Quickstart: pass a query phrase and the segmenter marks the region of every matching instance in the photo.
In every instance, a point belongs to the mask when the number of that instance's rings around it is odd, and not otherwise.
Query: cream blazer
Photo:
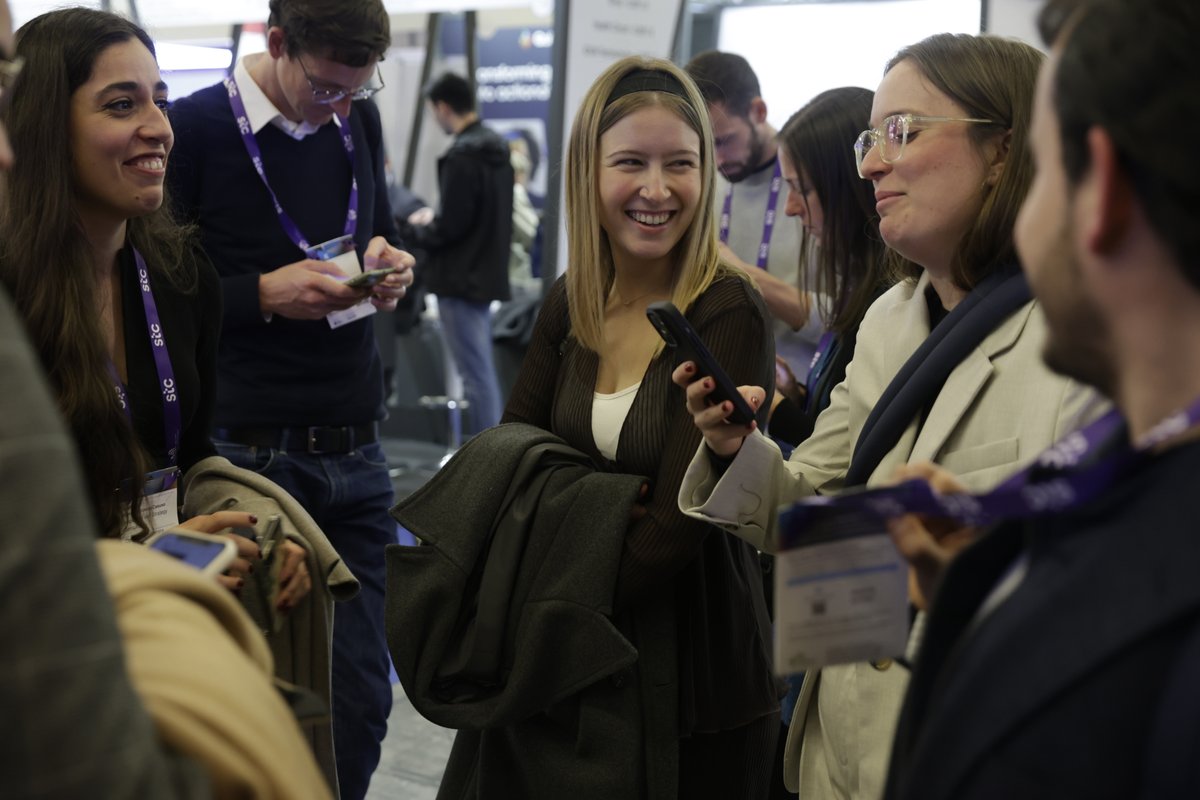
[[[1057,440],[1103,412],[1107,406],[1094,392],[1048,370],[1041,359],[1046,322],[1035,300],[1022,307],[990,334],[952,371],[922,425],[914,421],[872,474],[867,485],[885,484],[899,465],[929,460],[958,475],[972,492],[991,488]],[[890,381],[931,331],[925,292],[929,285],[927,274],[916,281],[904,281],[891,288],[870,307],[860,327],[855,355],[842,382],[833,390],[830,405],[818,418],[813,435],[784,462],[775,444],[757,432],[748,438],[728,469],[718,479],[702,443],[685,475],[678,498],[683,513],[709,521],[769,552],[775,550],[777,509],[808,495],[840,491],[862,426]],[[884,662],[878,669],[867,663],[830,667],[807,674],[789,731],[784,761],[785,785],[809,798],[872,800],[881,797],[893,732],[908,677],[907,671]]]

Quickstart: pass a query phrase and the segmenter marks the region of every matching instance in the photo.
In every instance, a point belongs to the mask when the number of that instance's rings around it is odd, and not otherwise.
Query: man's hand
[[[392,246],[382,237],[377,236],[370,241],[364,255],[364,269],[368,271],[376,269],[391,268],[397,270],[371,289],[371,301],[379,311],[392,311],[414,281],[413,268],[416,260],[408,253]]]
[[[926,610],[945,569],[957,553],[973,541],[979,531],[951,519],[909,514],[889,521],[888,532],[902,557],[910,564],[909,583],[910,599],[917,608]],[[914,479],[926,480],[938,494],[966,493],[967,489],[953,474],[931,463],[915,463],[899,467],[892,477],[896,483]]]
[[[757,424],[754,420],[748,425],[739,425],[726,421],[733,410],[733,403],[727,400],[719,404],[709,404],[708,397],[715,388],[715,383],[710,376],[697,380],[696,368],[693,362],[685,361],[672,372],[672,380],[678,385],[686,389],[686,404],[696,426],[702,433],[707,446],[720,457],[729,458],[738,452],[746,436],[756,430]],[[754,386],[739,386],[738,391],[756,413],[766,398],[766,393],[762,388]]]
[[[722,259],[748,273],[758,286],[764,301],[773,316],[784,321],[794,330],[800,330],[808,323],[812,308],[812,298],[809,293],[801,291],[798,287],[781,280],[767,271],[739,258],[725,242],[718,244]]]
[[[340,279],[347,277],[333,262],[305,259],[261,275],[259,281],[259,298],[261,310],[267,314],[276,314],[290,319],[313,320],[321,319],[330,313],[350,307],[363,299],[363,292],[342,285]]]

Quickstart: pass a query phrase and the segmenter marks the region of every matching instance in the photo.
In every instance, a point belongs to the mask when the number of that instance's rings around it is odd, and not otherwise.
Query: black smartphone
[[[754,411],[737,390],[732,381],[724,371],[682,313],[669,301],[651,303],[646,310],[647,316],[666,344],[674,350],[674,365],[690,360],[697,366],[698,378],[711,377],[716,385],[709,397],[715,405],[729,400],[734,407],[727,419],[737,424],[748,425],[755,419]]]

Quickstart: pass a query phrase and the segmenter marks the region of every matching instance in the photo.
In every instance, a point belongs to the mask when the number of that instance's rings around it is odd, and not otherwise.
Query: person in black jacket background
[[[474,433],[499,423],[502,399],[492,354],[490,302],[510,299],[508,266],[512,233],[513,175],[508,146],[501,136],[480,123],[474,90],[464,77],[446,72],[426,87],[425,95],[442,130],[456,138],[438,162],[439,210],[422,209],[410,216],[406,239],[429,254],[426,273],[428,290],[436,296],[447,347],[461,375],[471,423],[467,432]]]

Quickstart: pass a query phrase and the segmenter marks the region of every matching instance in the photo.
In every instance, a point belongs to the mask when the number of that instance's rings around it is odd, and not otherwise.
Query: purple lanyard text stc
[[[313,257],[313,248],[294,222],[282,207],[266,176],[261,151],[251,127],[246,110],[235,80],[232,76],[224,81],[240,135],[257,173],[269,193],[283,229],[290,239],[309,257]],[[351,187],[343,235],[354,237],[357,225],[358,190],[355,172],[355,153],[348,116],[336,114],[341,137],[351,168]]]
[[[777,157],[775,164],[764,219],[763,231],[757,254],[756,266],[761,269],[766,269],[771,239],[776,218],[776,212],[778,200],[782,184],[781,168]],[[720,221],[719,236],[721,243],[727,243],[730,231],[732,203],[735,184],[731,183],[725,196]]]
[[[804,409],[806,414],[816,400],[815,395],[816,385],[829,363],[831,353],[836,337],[835,331],[826,331],[819,341],[809,366],[809,370],[805,379],[805,385],[809,390],[805,398]]]
[[[1200,423],[1200,399],[1165,419],[1131,445],[1126,440],[1125,421],[1116,409],[1064,438],[1042,453],[1033,464],[984,494],[936,494],[926,481],[916,480],[889,487],[805,499],[781,515],[783,550],[802,543],[806,527],[817,518],[839,509],[849,513],[863,512],[885,520],[905,514],[920,514],[950,518],[972,526],[985,526],[1003,521],[1029,518],[1072,510],[1102,495],[1160,444]]]
[[[142,255],[135,248],[133,252],[136,264],[150,342],[158,376],[163,406],[164,438],[170,468],[177,466],[182,426],[182,420],[177,387],[169,353],[166,346],[165,337],[150,283],[148,269]],[[120,378],[111,359],[108,366],[120,406],[132,423],[132,414],[126,388]]]

